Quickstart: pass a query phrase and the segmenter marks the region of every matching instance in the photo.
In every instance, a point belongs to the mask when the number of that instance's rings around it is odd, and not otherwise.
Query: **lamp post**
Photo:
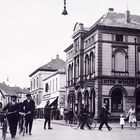
[[[66,9],[66,0],[64,0],[64,9],[62,13],[62,15],[67,15],[68,13]]]
[[[136,96],[137,92],[136,94],[137,86],[137,62],[136,64],[137,60],[137,51],[136,42],[136,38],[134,38],[135,46],[135,93],[134,91],[135,99],[135,103],[136,115],[137,113],[137,103],[136,98],[137,94]]]

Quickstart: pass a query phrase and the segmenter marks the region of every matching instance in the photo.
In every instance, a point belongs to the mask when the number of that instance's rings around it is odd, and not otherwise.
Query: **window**
[[[54,90],[54,78],[53,80],[53,92]]]
[[[117,52],[115,55],[115,71],[125,71],[125,57],[124,53],[120,51],[121,52]]]
[[[35,88],[35,78],[34,80],[34,90]]]
[[[88,55],[86,55],[85,60],[85,73],[86,79],[89,73],[89,59]]]
[[[57,90],[58,82],[58,78],[56,78],[56,92]]]
[[[115,35],[115,41],[119,41],[123,42],[123,35]]]
[[[79,75],[79,57],[77,57],[75,61],[76,61],[75,70],[76,70],[76,74],[75,75],[77,79]]]
[[[39,77],[37,77],[37,89],[39,86]]]
[[[113,90],[111,96],[111,100],[112,104],[111,105],[112,111],[122,111],[123,109],[123,94],[121,90],[122,89],[117,88]]]
[[[116,48],[118,49],[114,49],[112,57],[112,71],[114,75],[121,76],[128,76],[128,58],[127,51],[124,49],[120,49]]]
[[[93,74],[95,71],[95,61],[94,57],[93,52],[91,52],[90,57],[90,74]]]
[[[48,92],[48,83],[46,83],[45,86],[45,92]]]

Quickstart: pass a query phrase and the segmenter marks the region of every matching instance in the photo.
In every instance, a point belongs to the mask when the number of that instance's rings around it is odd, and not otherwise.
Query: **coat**
[[[30,110],[31,114],[28,116],[33,117],[34,117],[35,108],[35,104],[34,100],[31,99],[29,102],[26,100],[23,101],[23,109],[25,113],[28,113]]]
[[[8,120],[18,121],[19,117],[19,112],[18,114],[19,110],[19,104],[18,103],[12,104],[13,103],[8,103],[3,109],[3,111],[9,110],[8,111],[9,114],[11,111],[11,114],[10,114],[7,116]],[[13,112],[14,113],[12,113],[12,112]]]
[[[47,105],[45,105],[44,110],[44,118],[50,118],[51,114],[51,106]]]
[[[108,115],[111,115],[109,111],[108,113],[108,110],[104,107],[103,106],[100,113],[100,117],[99,115],[101,121],[107,121],[108,119]]]

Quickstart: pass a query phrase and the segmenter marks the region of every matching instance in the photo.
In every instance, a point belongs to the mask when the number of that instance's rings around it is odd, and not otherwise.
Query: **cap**
[[[27,93],[29,94],[26,94],[26,97],[31,97],[31,94]]]

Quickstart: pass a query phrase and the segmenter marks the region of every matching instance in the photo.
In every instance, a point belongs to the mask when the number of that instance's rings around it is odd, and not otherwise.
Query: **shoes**
[[[46,127],[44,127],[44,130],[46,130]]]
[[[111,131],[113,129],[111,127],[107,130]]]
[[[104,131],[102,129],[98,129],[100,131]]]
[[[15,135],[11,135],[11,138],[15,138]]]
[[[84,128],[79,128],[82,130],[84,130]]]
[[[32,135],[30,132],[29,135]]]
[[[54,129],[52,128],[47,128],[50,129]]]

